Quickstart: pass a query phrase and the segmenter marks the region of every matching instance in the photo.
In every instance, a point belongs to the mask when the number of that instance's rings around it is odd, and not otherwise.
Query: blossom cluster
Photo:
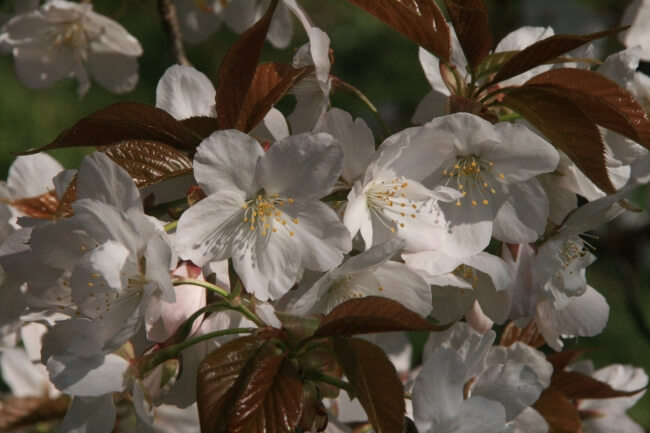
[[[237,404],[241,375],[223,404],[212,404],[206,391],[212,355],[238,344],[237,334],[270,335],[287,354],[277,376],[288,383],[290,359],[300,364],[301,403],[292,431],[352,432],[358,424],[384,425],[380,415],[371,414],[355,378],[337,348],[344,372],[321,369],[317,380],[307,374],[316,362],[307,358],[311,344],[326,335],[325,325],[356,301],[386,299],[404,314],[436,327],[424,344],[422,365],[411,364],[412,345],[406,332],[375,333],[398,328],[367,329],[362,338],[386,352],[406,394],[395,396],[415,430],[421,433],[556,432],[558,398],[575,410],[579,432],[643,432],[624,412],[641,398],[649,380],[643,369],[617,364],[596,370],[589,361],[575,362],[578,353],[562,352],[566,338],[595,336],[605,329],[610,311],[606,299],[586,280],[586,269],[597,259],[584,235],[623,213],[627,194],[650,180],[648,145],[610,122],[595,130],[604,137],[603,169],[611,191],[586,161],[555,142],[553,136],[525,116],[510,116],[514,110],[454,109],[457,96],[468,97],[490,79],[475,82],[475,61],[465,54],[467,42],[450,24],[451,59],[445,60],[421,46],[418,57],[432,88],[413,113],[413,126],[379,140],[364,121],[330,104],[333,86],[329,39],[296,1],[175,1],[181,33],[189,43],[204,40],[223,22],[239,34],[264,21],[269,9],[266,38],[276,48],[290,45],[295,16],[310,40],[296,51],[292,67],[302,74],[290,91],[298,102],[289,114],[272,107],[251,130],[222,126],[203,134],[189,153],[168,153],[191,167],[147,184],[134,175],[135,158],[125,165],[98,134],[98,151],[85,157],[78,170],[67,170],[45,153],[17,157],[0,189],[0,374],[13,393],[5,407],[29,397],[46,404],[65,403],[58,432],[158,431],[211,432],[209,412],[226,411],[222,406]],[[52,0],[11,16],[0,32],[0,44],[13,52],[18,77],[30,87],[42,88],[70,75],[78,80],[80,95],[88,91],[89,76],[113,92],[127,92],[136,85],[140,43],[119,24],[92,11],[91,4]],[[217,90],[207,76],[188,65],[173,65],[161,77],[156,92],[156,115],[184,126],[195,120],[225,122]],[[569,69],[597,73],[647,108],[648,77],[636,71],[644,50],[636,45],[609,56],[594,72],[581,62],[589,47],[506,78],[492,88],[526,88],[535,77]],[[523,27],[496,43],[493,54],[518,52],[555,35],[552,28]],[[313,319],[322,323],[295,346],[292,324]],[[366,316],[386,320],[381,311],[365,311]],[[358,341],[335,336],[333,346]],[[544,343],[558,353],[547,355],[539,350]]]

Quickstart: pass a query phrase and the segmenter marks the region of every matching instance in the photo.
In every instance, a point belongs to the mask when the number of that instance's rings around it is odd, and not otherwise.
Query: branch
[[[182,36],[180,31],[176,9],[171,0],[157,0],[158,9],[160,16],[163,29],[167,36],[171,53],[176,62],[181,65],[192,66],[186,56],[182,40]]]

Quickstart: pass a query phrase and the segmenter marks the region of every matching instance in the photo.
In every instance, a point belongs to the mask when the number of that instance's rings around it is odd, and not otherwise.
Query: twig
[[[171,53],[176,62],[181,65],[192,66],[186,56],[182,40],[182,36],[180,31],[176,9],[171,0],[157,0],[158,9],[161,19],[163,29],[167,36]]]

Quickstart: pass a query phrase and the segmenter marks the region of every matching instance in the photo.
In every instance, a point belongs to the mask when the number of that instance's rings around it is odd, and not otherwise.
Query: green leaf
[[[302,341],[307,339],[313,335],[320,323],[320,318],[313,316],[298,316],[282,312],[276,312],[275,314],[282,324],[282,328],[286,333],[286,341],[290,347],[297,347]]]
[[[515,76],[534,68],[585,44],[594,40],[615,34],[626,29],[626,27],[620,27],[596,33],[581,35],[554,35],[537,42],[514,55],[503,65],[491,82],[483,87],[488,87],[499,82]]]
[[[216,91],[216,105],[217,117],[220,129],[232,129],[236,126],[248,92],[254,77],[256,69],[270,24],[274,12],[279,0],[272,0],[265,14],[251,27],[243,33],[239,37],[226,53],[222,61],[218,74],[218,85]]]
[[[628,93],[616,83],[599,73],[587,70],[571,68],[561,68],[545,72],[529,80],[524,86],[540,86],[553,91],[568,98],[577,105],[596,123],[603,127],[616,132],[639,143],[645,147],[650,149],[650,123],[642,106]]]
[[[482,0],[445,0],[444,2],[458,38],[469,65],[472,69],[481,63],[485,57],[492,51],[493,40],[488,20],[487,8]]]
[[[530,86],[524,86],[507,92],[501,104],[519,113],[547,137],[552,144],[566,153],[576,165],[594,184],[607,193],[611,193],[615,191],[608,175],[605,159],[605,147],[599,129],[592,119],[577,105],[571,100],[545,88]]]
[[[404,428],[405,413],[404,388],[393,365],[381,348],[363,339],[353,338],[348,339],[338,337],[333,340],[337,358],[348,380],[367,415],[376,433],[389,433],[402,432]]]
[[[444,61],[449,62],[451,55],[451,48],[449,28],[442,13],[434,0],[347,0],[352,4],[366,11],[390,26]]]
[[[75,147],[106,146],[113,145],[130,140],[141,140],[161,142],[177,149],[193,150],[196,145],[196,139],[189,134],[181,123],[163,110],[144,104],[124,102],[111,105],[92,114],[80,120],[73,126],[62,133],[52,142],[42,147],[23,152],[29,154],[54,149]]]
[[[347,301],[334,308],[321,322],[320,326],[313,335],[317,338],[322,337],[359,334],[379,332],[406,331],[429,331],[445,329],[449,326],[444,327],[433,325],[416,313],[409,310],[397,301],[381,297],[365,297]]]

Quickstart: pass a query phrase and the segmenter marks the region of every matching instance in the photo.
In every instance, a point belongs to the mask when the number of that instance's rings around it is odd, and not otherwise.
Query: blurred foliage
[[[13,58],[9,55],[0,55],[0,81],[3,85],[0,100],[0,178],[4,179],[16,152],[46,144],[82,117],[112,103],[125,100],[154,104],[156,83],[162,74],[172,63],[153,0],[93,0],[95,10],[119,21],[140,41],[144,48],[144,54],[140,59],[140,80],[135,91],[125,95],[112,95],[94,83],[86,96],[81,99],[77,97],[75,80],[65,80],[48,89],[40,91],[30,90],[19,82],[13,70]],[[363,91],[378,108],[393,132],[406,127],[417,104],[430,88],[418,62],[416,46],[380,22],[342,0],[301,0],[316,25],[324,29],[330,36],[335,59],[332,73]],[[589,277],[592,285],[604,294],[611,307],[610,322],[604,333],[597,337],[569,343],[569,347],[595,347],[588,355],[598,367],[615,362],[638,365],[650,371],[650,344],[639,331],[628,310],[630,281],[616,271],[620,258],[606,251],[599,251],[600,260],[589,268]],[[495,42],[521,25],[553,26],[557,33],[586,33],[618,25],[627,0],[487,0]],[[215,80],[220,60],[237,36],[224,27],[204,43],[186,46],[189,61],[211,78]],[[630,278],[640,278],[642,291],[635,302],[649,322],[650,296],[647,285],[650,280],[650,257],[648,245],[635,245],[646,253],[646,260],[637,261]],[[364,118],[380,138],[380,127],[362,104],[349,95],[336,93],[332,98],[333,104]],[[294,50],[307,40],[296,21],[294,40],[290,49],[280,51],[267,47],[262,60],[290,61]],[[646,395],[631,413],[635,419],[650,429],[650,396]],[[51,152],[67,167],[76,167],[85,151],[74,150]],[[600,56],[621,48],[614,37],[599,46]],[[13,0],[0,0],[0,13],[12,13]],[[292,101],[283,101],[281,107],[290,108]]]

